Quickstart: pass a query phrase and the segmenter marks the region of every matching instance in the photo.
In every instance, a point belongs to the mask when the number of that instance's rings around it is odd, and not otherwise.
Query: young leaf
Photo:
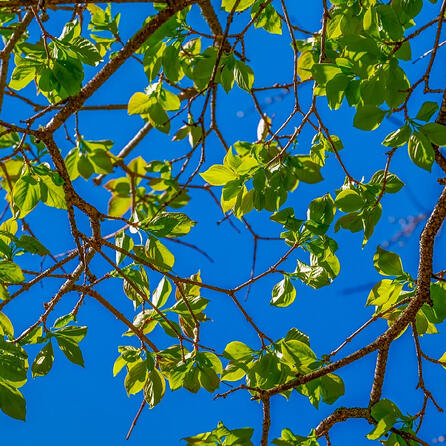
[[[144,397],[150,408],[154,407],[160,402],[164,395],[166,387],[165,380],[164,376],[155,368],[147,374],[147,380],[144,387]]]
[[[253,70],[242,61],[238,60],[235,60],[234,71],[234,75],[235,81],[239,87],[249,92],[251,91],[254,81],[254,74]]]
[[[288,276],[285,276],[283,280],[276,284],[273,289],[272,294],[271,305],[279,307],[286,307],[290,305],[294,302],[296,295],[296,291]]]
[[[378,246],[375,254],[373,260],[375,268],[380,274],[388,276],[399,276],[404,274],[402,263],[400,257],[396,254],[390,251],[387,251]]]
[[[205,172],[199,175],[207,182],[212,185],[216,186],[220,186],[224,185],[230,181],[237,179],[237,175],[231,170],[227,167],[223,165],[213,165]]]

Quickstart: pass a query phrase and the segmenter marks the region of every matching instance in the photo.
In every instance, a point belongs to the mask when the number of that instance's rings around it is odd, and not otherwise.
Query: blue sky
[[[250,426],[255,428],[254,443],[258,445],[261,425],[261,408],[241,391],[224,400],[215,401],[205,390],[194,396],[186,391],[167,392],[161,404],[152,410],[145,409],[129,441],[123,439],[140,404],[140,396],[127,398],[123,385],[124,374],[113,379],[112,370],[118,347],[129,340],[121,337],[124,327],[94,301],[87,299],[79,314],[79,323],[90,328],[82,345],[86,369],[73,365],[57,350],[53,369],[48,376],[29,381],[23,389],[27,402],[27,420],[25,424],[0,414],[3,442],[45,444],[57,442],[69,446],[79,443],[117,445],[126,444],[177,445],[181,437],[210,430],[221,420],[230,428]],[[297,298],[293,305],[284,310],[269,306],[272,286],[281,278],[269,276],[253,286],[245,307],[262,329],[273,338],[283,337],[292,326],[310,335],[312,348],[320,355],[329,353],[371,316],[373,310],[364,306],[370,287],[380,279],[373,267],[372,258],[377,245],[385,242],[401,229],[400,221],[431,211],[440,190],[434,179],[440,175],[438,168],[431,176],[410,163],[405,147],[395,153],[391,168],[407,185],[399,194],[386,196],[383,200],[383,216],[369,244],[362,251],[360,234],[341,232],[334,236],[338,242],[341,273],[331,286],[316,291],[297,283]],[[236,223],[242,231],[238,234],[225,222],[217,226],[221,213],[207,194],[197,190],[185,211],[199,223],[185,240],[206,250],[213,259],[213,264],[192,250],[169,243],[176,256],[175,273],[188,276],[200,269],[205,282],[232,287],[245,281],[250,274],[253,241],[240,222]],[[344,104],[338,112],[327,110],[325,98],[318,98],[324,122],[344,142],[343,159],[354,177],[368,179],[376,170],[384,168],[386,147],[379,145],[384,136],[397,126],[389,119],[376,131],[368,133],[352,128],[352,110]],[[292,80],[292,54],[288,36],[273,36],[259,29],[247,35],[247,55],[256,74],[255,87]],[[395,401],[404,412],[417,413],[424,397],[415,388],[417,383],[416,362],[412,337],[407,333],[392,345],[383,396]],[[203,291],[203,296],[211,300],[207,312],[214,322],[202,325],[201,341],[221,351],[231,340],[240,340],[254,347],[259,345],[259,339],[226,296]],[[229,96],[221,90],[218,118],[222,132],[230,143],[240,140],[255,141],[258,118],[247,94],[236,88]],[[324,404],[316,411],[306,399],[295,392],[288,403],[279,395],[272,400],[271,439],[277,437],[285,426],[303,436],[335,408]],[[80,113],[80,130],[86,139],[113,139],[115,154],[143,124],[139,116],[127,116],[125,111]],[[130,60],[90,99],[89,104],[126,103],[132,94],[145,88],[147,81],[139,64]],[[73,247],[64,212],[40,206],[28,219],[31,227],[55,254]],[[346,395],[337,402],[338,406],[367,406],[376,355],[370,355],[339,372],[346,384]],[[41,306],[58,289],[53,285],[38,286],[9,305],[6,310],[19,332],[37,319]],[[343,172],[333,157],[323,171],[325,181],[314,186],[301,184],[289,200],[297,215],[304,216],[310,200],[338,188],[344,181]],[[148,160],[171,158],[183,153],[187,146],[182,143],[171,144],[165,136],[153,130],[134,153]],[[334,427],[331,436],[334,445],[371,444],[364,436],[371,430],[366,422],[354,420]],[[128,38],[152,9],[148,4],[126,6],[113,6],[113,12],[121,11],[122,36]],[[288,2],[296,24],[315,31],[320,27],[321,5]],[[416,275],[420,226],[409,239],[404,238],[390,248],[401,255],[405,269]],[[260,241],[256,272],[266,269],[287,250],[284,242]],[[266,110],[275,116],[276,125],[289,114],[293,104],[291,96],[266,93],[259,96],[262,103],[273,102]],[[99,288],[102,294],[127,315],[132,316],[132,303],[123,295],[120,280],[108,281]],[[445,373],[442,369],[425,364],[425,381],[441,405],[446,406]],[[100,206],[110,197],[106,190],[78,178],[74,184],[84,198]],[[444,417],[431,406],[422,431],[427,441],[443,433]],[[248,220],[260,235],[277,235],[281,227],[268,220],[267,213],[248,215]],[[16,122],[34,112],[17,100],[6,99],[3,117]],[[438,358],[446,349],[446,337],[442,333],[422,338],[423,350]],[[359,337],[341,356],[370,341],[386,327],[381,320]],[[225,151],[214,137],[208,141],[207,166],[221,161]],[[423,54],[433,41],[433,30],[413,43],[412,50],[414,56]],[[440,50],[433,79],[435,86],[444,86],[444,51]],[[69,313],[78,298],[73,294],[65,296],[53,317]],[[439,6],[426,2],[425,10],[417,23],[423,24],[437,14]],[[308,153],[312,132],[306,130],[299,140],[297,153]],[[406,64],[412,80],[418,78],[427,62],[426,58],[416,64]],[[441,234],[436,244],[435,269],[444,269],[440,255],[446,245]],[[294,270],[296,258],[305,259],[304,253],[298,251],[285,263],[285,269]],[[206,29],[196,10],[191,13],[192,23],[201,30]],[[71,148],[61,131],[57,136],[64,155]],[[57,35],[64,23],[62,14],[58,21],[52,21],[50,31]],[[421,101],[417,93],[410,102],[415,113]],[[153,289],[160,278],[154,274],[150,278]],[[301,97],[310,92],[308,85],[301,88]],[[349,293],[345,290],[365,286],[361,291]],[[28,349],[32,359],[39,346]],[[24,90],[31,98],[35,87]],[[105,266],[97,261],[96,267],[105,272]],[[73,132],[73,120],[68,120],[68,129]],[[155,331],[154,342],[162,338]],[[117,227],[109,223],[109,231]],[[94,71],[87,70],[87,79]],[[243,110],[244,118],[236,117]]]

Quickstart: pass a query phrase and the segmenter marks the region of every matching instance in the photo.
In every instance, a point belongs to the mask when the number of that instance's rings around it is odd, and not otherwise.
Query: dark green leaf
[[[404,272],[401,260],[399,256],[391,251],[387,251],[378,246],[375,254],[373,260],[375,268],[380,274],[390,276],[401,276]]]
[[[0,409],[6,414],[11,417],[16,419],[25,421],[26,413],[26,405],[25,400],[21,392],[14,387],[5,382],[0,379]]]
[[[40,376],[44,376],[48,374],[52,367],[54,359],[54,355],[52,343],[48,342],[40,351],[37,355],[32,365],[32,374],[33,378]]]

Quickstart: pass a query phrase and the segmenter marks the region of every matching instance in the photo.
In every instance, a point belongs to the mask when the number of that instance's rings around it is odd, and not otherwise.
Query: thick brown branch
[[[335,410],[331,415],[326,418],[316,427],[315,432],[317,437],[322,437],[326,435],[335,424],[345,421],[352,418],[362,418],[368,421],[372,424],[374,420],[372,418],[367,408],[358,408],[360,407],[348,408],[342,407]]]
[[[269,430],[271,425],[270,406],[270,398],[268,397],[264,397],[266,398],[262,398],[263,412],[262,434],[261,442],[261,446],[268,446],[268,442]]]
[[[388,356],[389,348],[388,344],[379,350],[376,363],[375,371],[372,388],[370,396],[369,407],[371,407],[375,404],[381,399],[382,389],[383,384],[385,375]]]

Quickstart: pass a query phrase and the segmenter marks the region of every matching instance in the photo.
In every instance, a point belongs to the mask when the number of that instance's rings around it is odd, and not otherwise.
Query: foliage
[[[239,295],[268,275],[280,276],[271,291],[271,305],[285,311],[299,297],[295,287],[304,285],[317,290],[331,285],[341,271],[337,239],[339,230],[361,233],[362,246],[371,243],[387,194],[398,194],[405,184],[390,168],[393,155],[406,149],[408,158],[418,167],[432,173],[434,163],[446,172],[446,161],[440,148],[446,146],[446,90],[430,88],[445,16],[446,0],[436,6],[435,14],[428,23],[416,22],[426,3],[421,0],[330,0],[323,0],[322,29],[308,31],[291,22],[287,0],[225,0],[213,6],[208,0],[175,0],[154,2],[140,29],[125,43],[121,37],[120,15],[113,6],[94,1],[75,5],[72,19],[66,23],[58,8],[67,2],[49,2],[1,0],[0,17],[4,47],[1,53],[0,106],[16,99],[36,108],[32,117],[25,112],[21,124],[0,120],[0,175],[5,205],[0,227],[0,409],[10,417],[25,421],[26,407],[22,387],[30,377],[39,378],[50,374],[58,348],[71,363],[85,366],[80,344],[88,332],[79,312],[84,299],[94,299],[127,327],[113,367],[113,376],[123,372],[126,395],[138,395],[150,409],[163,402],[166,391],[217,392],[222,382],[236,384],[228,391],[214,397],[226,397],[237,391],[245,391],[263,406],[261,446],[269,444],[270,400],[277,394],[289,399],[294,391],[317,408],[322,404],[334,405],[347,390],[341,376],[343,367],[376,351],[378,356],[371,394],[365,408],[338,408],[316,427],[297,426],[306,436],[297,435],[284,425],[280,438],[273,439],[271,444],[316,446],[336,423],[362,417],[374,426],[366,438],[388,445],[427,445],[418,435],[429,400],[437,404],[423,382],[422,361],[426,359],[444,366],[444,354],[439,361],[429,357],[421,350],[420,337],[436,333],[446,317],[446,287],[443,272],[436,274],[432,265],[434,239],[446,215],[446,191],[441,194],[422,235],[418,276],[408,274],[399,255],[378,245],[372,263],[382,278],[370,291],[365,305],[374,307],[373,318],[329,355],[321,353],[298,328],[286,328],[281,338],[271,339],[245,310]],[[204,251],[182,239],[205,223],[191,219],[189,203],[198,189],[214,198],[225,220],[242,222],[254,240],[252,276],[245,282],[232,288],[210,282],[198,272],[178,274],[176,250],[168,248],[168,240],[193,248],[196,256]],[[355,179],[340,156],[349,149],[326,125],[321,112],[326,106],[335,113],[341,106],[353,110],[352,125],[367,135],[395,116],[405,121],[381,142],[388,150],[384,166],[369,178]],[[414,335],[419,366],[419,385],[424,395],[424,405],[418,414],[406,415],[391,401],[381,397],[389,345],[409,328]],[[248,33],[289,34],[294,76],[289,84],[260,87],[244,44]],[[261,341],[254,346],[223,332],[226,348],[219,352],[202,339],[201,327],[219,316],[207,308],[215,292],[231,298]],[[113,140],[98,140],[81,134],[77,117],[85,111],[124,109],[144,126],[119,153]],[[253,99],[260,117],[256,141],[228,141],[216,121],[220,94]],[[136,59],[148,82],[144,91],[135,91],[124,106],[89,106],[84,104],[130,58]],[[55,257],[28,225],[28,216],[43,216],[42,203],[65,215],[74,250]],[[14,329],[23,322],[9,318],[7,305],[37,283],[58,280],[59,290],[45,305],[40,317],[20,334]],[[254,427],[228,429],[221,421],[214,430],[184,438],[187,445],[253,445]],[[336,188],[320,196],[315,192],[304,216],[294,209],[292,199],[304,186],[312,193],[325,177],[329,158],[336,159],[343,171]],[[273,91],[281,88],[294,95],[294,106],[284,121],[277,123],[265,114],[256,96],[262,91]],[[165,161],[162,149],[130,159],[131,152],[150,131],[170,135],[172,146],[184,149],[183,155]],[[425,69],[414,79],[408,79],[407,62],[414,61],[411,44],[434,28],[436,32]],[[373,341],[335,362],[332,358],[361,331],[380,318],[386,320],[389,328]],[[287,250],[262,273],[254,276],[258,240],[279,240]],[[134,310],[123,313],[99,289],[102,281],[120,283]],[[247,220],[247,214],[268,217],[280,233],[280,237],[260,237]],[[50,328],[49,318],[58,315],[57,305],[68,293],[79,293],[79,301],[69,314],[59,315]],[[219,141],[226,152],[216,163],[206,162],[210,142]],[[55,264],[42,272],[27,269],[27,265],[49,255]],[[199,9],[210,29],[197,32],[192,16]],[[109,197],[108,203],[90,201],[102,182]],[[312,144],[299,144],[305,132],[311,132]],[[57,37],[47,31],[49,24],[61,30]],[[91,194],[85,199],[78,194],[87,187]],[[74,116],[74,141],[68,130]],[[422,102],[409,100],[424,92]],[[103,230],[115,226],[107,237]],[[37,354],[29,346],[39,344]],[[84,229],[89,221],[91,234]]]

